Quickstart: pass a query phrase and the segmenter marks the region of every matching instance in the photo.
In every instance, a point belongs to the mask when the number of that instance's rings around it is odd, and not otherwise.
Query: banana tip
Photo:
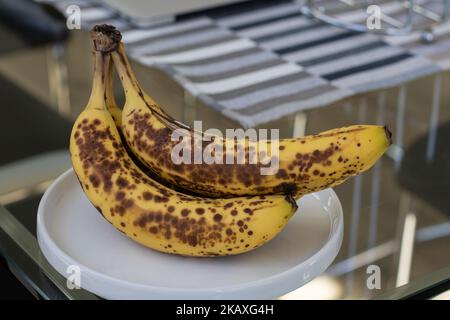
[[[285,197],[288,202],[290,203],[294,210],[295,212],[298,208],[298,206],[296,201],[293,197],[293,196],[289,194],[288,193]]]
[[[389,129],[387,125],[385,125],[384,128],[385,133],[387,138],[389,142],[389,145],[392,145],[392,133]]]

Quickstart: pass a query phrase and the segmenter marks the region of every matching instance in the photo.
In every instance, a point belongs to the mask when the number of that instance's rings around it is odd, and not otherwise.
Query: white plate
[[[41,250],[50,263],[58,272],[67,277],[74,272],[69,266],[79,267],[81,271],[81,287],[107,299],[272,299],[299,288],[323,272],[332,262],[340,249],[343,233],[343,218],[341,205],[334,191],[329,189],[303,197],[299,202],[299,210],[290,221],[285,229],[271,242],[251,252],[235,256],[216,258],[192,258],[176,256],[157,252],[139,245],[112,227],[93,207],[83,193],[72,168],[59,177],[48,189],[41,200],[38,211],[37,234]]]

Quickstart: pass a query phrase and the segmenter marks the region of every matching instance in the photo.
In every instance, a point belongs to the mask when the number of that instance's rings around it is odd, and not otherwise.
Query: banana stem
[[[151,112],[169,125],[176,128],[181,127],[188,129],[190,128],[185,125],[180,123],[175,123],[174,119],[161,109],[158,106],[153,99],[146,94],[142,89],[132,69],[129,61],[127,57],[123,43],[119,42],[116,50],[110,53],[124,90],[126,101],[135,101],[135,99],[142,100]]]
[[[96,51],[94,54],[94,74],[91,94],[86,108],[91,108],[102,109],[106,108],[106,103],[105,99],[106,93],[106,83],[108,75],[108,70],[110,62],[110,57],[101,52]]]
[[[94,45],[95,51],[111,55],[123,86],[124,88],[126,99],[133,98],[137,96],[142,96],[143,92],[132,70],[129,62],[125,53],[124,46],[121,40],[122,36],[119,30],[114,27],[115,26],[103,24],[101,25],[95,25],[90,32]]]
[[[121,40],[121,33],[113,25],[95,25],[91,31],[91,38],[93,39],[95,50],[111,56],[113,60],[124,90],[126,101],[135,101],[135,99],[142,100],[151,111],[153,113],[172,126],[176,128],[180,126],[189,130],[189,127],[176,121],[160,108],[158,106],[142,89],[132,69],[129,61],[125,52],[124,46]]]
[[[101,25],[96,25],[91,29],[90,35],[94,45],[96,60],[96,66],[102,66],[102,74],[101,76],[103,88],[102,89],[103,99],[106,104],[106,107],[113,111],[118,108],[114,96],[112,70],[113,66],[110,62],[110,53],[115,50],[122,37],[119,31],[114,26],[103,24]],[[95,84],[95,74],[94,76],[94,86]]]
[[[132,99],[136,97],[141,96],[143,92],[135,75],[130,65],[130,63],[125,53],[124,45],[121,41],[118,45],[117,50],[112,52],[111,55],[115,65],[117,72],[122,83],[126,99]]]
[[[114,94],[113,81],[113,74],[114,64],[109,61],[111,60],[108,56],[108,74],[106,83],[106,102],[109,108],[110,107],[117,107],[117,105]]]

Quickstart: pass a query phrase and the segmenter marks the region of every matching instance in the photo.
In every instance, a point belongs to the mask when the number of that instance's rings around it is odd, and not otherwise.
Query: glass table
[[[344,208],[345,233],[341,250],[335,261],[326,272],[303,287],[280,298],[285,299],[368,299],[449,298],[450,280],[450,216],[448,179],[450,151],[446,138],[450,137],[450,124],[440,119],[449,119],[449,111],[441,108],[439,121],[430,125],[430,117],[421,117],[420,110],[413,109],[416,103],[412,101],[403,115],[397,99],[405,88],[397,88],[354,98],[339,105],[307,113],[308,126],[316,131],[323,127],[340,126],[340,121],[347,122],[356,117],[355,122],[377,122],[382,117],[394,127],[394,145],[374,168],[342,185],[335,188]],[[37,297],[44,299],[100,299],[95,295],[83,289],[69,289],[63,276],[57,273],[42,255],[37,242],[35,231],[37,208],[41,195],[52,179],[45,184],[29,188],[24,195],[15,200],[13,195],[6,206],[0,206],[0,252],[14,275]],[[62,173],[70,164],[57,168]],[[436,85],[434,78],[424,80]],[[434,143],[434,150],[430,150],[430,143]],[[439,81],[448,81],[447,75]],[[404,117],[402,124],[398,116]],[[9,199],[3,195],[0,200]],[[418,84],[412,83],[409,89]],[[330,120],[324,124],[324,118]]]
[[[283,136],[315,133],[332,128],[357,123],[373,123],[388,124],[393,132],[394,144],[383,158],[369,171],[335,188],[344,209],[345,230],[343,243],[338,257],[326,272],[305,286],[280,298],[283,299],[380,299],[418,297],[430,298],[448,289],[450,276],[450,151],[448,140],[450,133],[450,91],[444,89],[450,87],[450,75],[447,73],[414,81],[403,86],[353,97],[332,105],[312,110],[269,124],[268,128],[281,128]],[[65,278],[54,270],[42,255],[37,242],[35,231],[37,207],[42,194],[50,182],[69,167],[71,163],[53,168],[50,179],[44,180],[25,189],[16,189],[4,193],[0,189],[0,253],[16,278],[37,297],[45,299],[100,299],[93,294],[82,289],[68,290]],[[225,126],[225,121],[220,115],[209,112],[196,101],[188,101],[179,88],[164,77],[141,66],[136,66],[138,76],[142,79],[142,85],[150,90],[156,88],[157,100],[164,105],[164,96],[173,101],[166,101],[175,117],[189,123],[194,119],[203,119],[206,127]],[[76,79],[71,85],[71,95],[77,100],[71,105],[81,107],[87,100],[91,71],[80,67],[79,60],[90,52],[86,39],[82,35],[73,38],[68,46],[68,65],[71,77]],[[1,72],[21,74],[21,67],[27,64],[18,58],[8,60],[7,65],[0,59]],[[73,109],[68,121],[69,125],[80,110]],[[30,168],[36,172],[44,170],[33,161]],[[39,64],[30,52],[29,65]],[[34,91],[43,92],[42,79]],[[27,73],[27,77],[41,79],[41,75]],[[59,148],[67,147],[67,140],[63,140]],[[8,116],[17,126],[20,121]],[[183,102],[177,108],[175,100]],[[29,86],[28,79],[21,79]],[[14,181],[5,181],[11,186]]]
[[[5,207],[0,206],[0,223],[1,227],[0,234],[0,252],[6,260],[11,271],[17,278],[35,297],[45,299],[81,299],[85,300],[98,299],[95,295],[84,290],[70,290],[66,284],[66,279],[61,275],[50,265],[42,254],[39,248],[35,233],[31,231],[18,219],[8,211]]]

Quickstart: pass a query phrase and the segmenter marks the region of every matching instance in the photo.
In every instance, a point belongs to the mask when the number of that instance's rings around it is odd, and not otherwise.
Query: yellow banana
[[[162,252],[193,256],[212,256],[237,254],[252,250],[273,238],[284,226],[296,210],[296,204],[292,196],[276,195],[245,197],[226,199],[212,199],[192,196],[180,193],[166,187],[148,177],[136,166],[128,155],[122,143],[113,119],[109,113],[105,102],[107,77],[107,67],[110,57],[99,52],[95,52],[95,68],[92,92],[86,108],[75,121],[70,140],[70,152],[74,170],[87,197],[112,225],[138,243]],[[92,31],[94,40],[99,26]],[[102,49],[104,45],[96,43],[96,48]]]
[[[279,160],[278,169],[267,175],[261,175],[261,161],[254,164],[247,160],[246,164],[226,164],[224,159],[221,164],[173,163],[172,152],[180,142],[170,139],[176,129],[186,129],[194,142],[195,131],[191,129],[162,112],[160,107],[143,91],[135,77],[126,56],[123,44],[116,40],[117,47],[110,52],[124,88],[126,100],[122,115],[122,132],[127,143],[134,154],[149,168],[168,182],[199,194],[215,197],[223,197],[280,193],[291,193],[297,198],[305,194],[340,184],[347,179],[368,169],[382,156],[391,143],[391,135],[387,128],[382,126],[360,125],[335,129],[318,134],[296,139],[284,139],[278,141],[276,153],[263,151],[272,143],[266,140],[254,141],[248,139],[232,140],[215,137],[209,148],[216,150],[241,150],[246,160],[256,157]],[[193,150],[195,146],[192,142],[188,149]],[[226,157],[225,152],[219,156]]]

